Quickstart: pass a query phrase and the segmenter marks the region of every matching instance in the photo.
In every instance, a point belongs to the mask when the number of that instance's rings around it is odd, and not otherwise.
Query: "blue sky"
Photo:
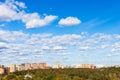
[[[29,0],[1,0],[0,3],[0,56],[1,54],[0,64],[4,64],[7,65],[11,63],[15,63],[16,64],[26,62],[47,62],[47,63],[52,65],[56,63],[58,61],[62,63],[64,65],[70,65],[88,63],[92,63],[98,65],[98,64],[105,65],[119,65],[120,59],[119,60],[120,54],[120,11],[119,0],[109,0],[111,1],[105,0],[69,0],[69,2],[65,0],[54,1],[50,0],[41,0],[37,1],[33,0],[27,1]]]

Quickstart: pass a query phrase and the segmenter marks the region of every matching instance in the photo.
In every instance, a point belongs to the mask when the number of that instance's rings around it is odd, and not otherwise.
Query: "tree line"
[[[25,79],[28,80],[120,80],[120,68],[112,67],[110,67],[108,68],[92,69],[87,69],[77,68],[73,68],[57,69],[43,69],[29,70],[29,74],[30,76],[31,74],[32,78]],[[27,73],[28,71],[18,71],[20,72],[16,72],[5,75],[2,76],[1,80],[25,80],[24,78],[24,77]]]

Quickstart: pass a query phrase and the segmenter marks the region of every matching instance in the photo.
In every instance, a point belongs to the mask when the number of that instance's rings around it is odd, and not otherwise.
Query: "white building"
[[[8,67],[10,67],[10,72],[15,72],[16,70],[16,65],[14,64],[12,64]]]

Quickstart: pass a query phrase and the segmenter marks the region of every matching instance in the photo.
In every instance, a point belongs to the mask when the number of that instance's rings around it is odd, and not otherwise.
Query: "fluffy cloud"
[[[22,8],[26,8],[26,5],[22,2],[15,1],[15,4]]]
[[[25,8],[25,4],[21,2],[16,2],[13,0],[7,0],[3,3],[0,3],[0,21],[9,21],[16,20],[20,20],[22,15],[23,15],[21,10],[18,8],[23,8],[21,9]],[[17,4],[16,5],[16,3],[17,3]]]
[[[115,52],[119,52],[120,50],[120,43],[118,42],[114,44],[113,43],[112,50],[110,51]]]
[[[2,42],[0,42],[0,51],[4,49],[7,49],[8,47],[8,45],[6,43]]]
[[[0,41],[7,42],[13,42],[26,40],[28,38],[28,34],[26,34],[21,31],[17,31],[9,32],[11,31],[0,30]]]
[[[59,16],[50,15],[46,15],[43,17],[39,17],[41,16],[37,13],[29,13],[25,12],[24,8],[26,8],[26,5],[22,2],[20,2],[12,0],[7,0],[3,3],[0,3],[0,21],[10,21],[8,22],[15,20],[21,20],[24,24],[25,22],[26,28],[32,28],[41,27],[45,26],[49,24],[57,18]]]
[[[62,46],[57,46],[53,47],[53,50],[57,51],[58,50],[65,50],[66,48]]]
[[[69,17],[61,19],[58,23],[60,26],[74,26],[80,24],[81,22],[78,18],[74,17]]]
[[[0,54],[2,58],[1,57],[0,61],[4,62],[5,62],[5,60],[3,61],[1,60],[3,59],[7,59],[6,61],[7,63],[9,58],[10,61],[15,61],[20,60],[24,62],[31,59],[31,58],[34,60],[44,60],[54,58],[55,60],[58,59],[54,56],[56,56],[60,57],[60,55],[63,56],[68,59],[68,58],[78,56],[80,55],[80,57],[84,56],[84,57],[89,55],[92,56],[97,57],[94,55],[99,55],[103,57],[107,55],[108,56],[112,57],[113,56],[119,55],[120,49],[120,43],[118,39],[119,38],[118,35],[110,34],[105,34],[94,36],[97,34],[90,35],[85,33],[77,34],[72,34],[56,35],[50,34],[52,33],[46,34],[48,33],[40,34],[35,34],[29,35],[31,34],[24,33],[21,31],[10,31],[0,30]],[[109,37],[102,37],[102,39],[101,40],[101,36],[111,36],[112,38],[112,39]],[[86,54],[89,53],[91,54]],[[101,34],[100,32],[99,34]],[[94,52],[95,50],[95,54]]]
[[[15,17],[17,13],[15,13],[17,12],[11,9],[7,6],[3,4],[1,4],[0,7],[0,21],[6,21],[15,20],[14,15]]]
[[[50,47],[48,46],[42,46],[41,49],[44,50],[50,50]]]
[[[33,13],[31,14],[25,14],[22,19],[22,20],[26,25],[27,28],[34,28],[40,26],[38,27],[42,27],[45,26],[49,24],[57,18],[57,16],[50,15],[43,17],[45,18],[39,18],[41,17],[37,14],[39,13]]]
[[[110,44],[101,44],[101,48],[104,49],[110,46],[108,45]]]
[[[80,46],[80,51],[84,51],[93,50],[96,48],[89,46]]]
[[[11,0],[7,0],[3,3],[2,1],[0,4],[0,21],[6,21],[8,22],[17,20],[21,20],[25,25],[27,29],[32,28],[34,28],[46,26],[48,25],[58,18],[58,16],[54,15],[40,15],[36,12],[31,13],[27,13],[25,10],[25,8],[27,8],[25,4],[25,3],[17,1]],[[79,24],[82,22],[76,17],[69,17],[61,19],[58,23],[60,26],[74,26]]]

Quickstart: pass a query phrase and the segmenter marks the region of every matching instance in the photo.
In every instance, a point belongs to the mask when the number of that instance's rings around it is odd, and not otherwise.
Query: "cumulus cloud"
[[[17,19],[13,16],[16,16],[17,13],[15,13],[17,12],[9,8],[10,7],[4,4],[1,4],[0,7],[0,21],[8,21]]]
[[[17,2],[17,5],[16,2],[13,0],[7,0],[3,3],[0,3],[0,21],[9,21],[16,20],[20,20],[22,15],[23,15],[22,12],[23,14],[22,10],[18,9],[21,8],[23,9],[25,6],[26,5],[22,2]]]
[[[26,3],[15,1],[15,4],[22,8],[27,8],[25,4]]]
[[[57,18],[59,16],[51,15],[45,15],[44,17],[40,17],[43,15],[38,15],[40,14],[33,12],[35,13],[29,13],[25,12],[24,8],[27,8],[25,4],[25,3],[12,0],[7,0],[3,3],[0,3],[0,21],[5,21],[9,22],[7,21],[11,22],[9,21],[21,20],[24,24],[25,22],[26,28],[32,28],[41,27],[45,26],[49,24]]]
[[[50,50],[50,47],[48,46],[42,46],[41,49],[44,50]]]
[[[120,34],[116,34],[114,35],[117,40],[120,40]]]
[[[61,26],[73,26],[77,25],[81,23],[81,19],[80,21],[77,17],[66,17],[68,18],[63,18],[57,23]]]
[[[91,46],[80,46],[80,51],[83,51],[94,50],[95,48]]]
[[[21,41],[26,40],[28,36],[28,34],[26,34],[21,31],[17,31],[9,32],[11,31],[0,30],[0,41],[6,42],[10,42]]]
[[[53,49],[53,50],[57,51],[55,50],[65,50],[66,48],[62,46],[54,46]]]
[[[102,34],[102,36],[108,36],[112,36],[112,39],[108,37],[106,37],[108,39],[104,39],[106,38],[104,37],[102,37],[102,42],[101,40],[101,35],[99,35],[95,36],[96,33],[91,35],[85,33],[77,34],[68,34],[58,35],[54,35],[50,33],[38,34],[28,34],[21,31],[10,31],[0,30],[0,53],[1,57],[2,57],[6,56],[6,60],[7,59],[15,61],[14,60],[18,61],[21,60],[25,61],[31,58],[36,60],[36,59],[40,60],[41,56],[43,60],[47,59],[48,57],[53,58],[54,58],[55,55],[59,57],[63,55],[63,57],[65,52],[65,58],[70,58],[70,56],[75,54],[77,56],[81,55],[79,56],[87,55],[87,52],[93,52],[89,55],[95,54],[93,56],[100,54],[100,56],[106,56],[106,55],[111,57],[114,56],[119,55],[120,49],[120,43],[118,39],[118,35],[110,34]],[[94,50],[96,50],[95,53],[94,52],[93,54]],[[23,58],[27,58],[28,59],[23,59]],[[80,52],[83,51],[83,53]],[[68,52],[69,54],[69,55],[67,54]],[[0,61],[2,61],[1,58]],[[107,54],[110,53],[112,54]],[[116,54],[113,54],[114,53]]]
[[[113,44],[111,52],[112,50],[112,52],[116,52],[120,51],[120,43],[118,42],[114,44]]]
[[[2,42],[0,42],[0,51],[4,49],[7,49],[8,47],[8,45],[6,43]]]
[[[110,45],[108,44],[101,44],[101,48],[104,49],[108,47]]]
[[[26,28],[34,28],[40,26],[38,27],[42,27],[45,26],[49,24],[57,18],[57,16],[51,15],[46,16],[43,18],[39,18],[41,17],[37,14],[39,13],[33,13],[31,14],[25,14],[22,19],[22,21],[26,24]]]

